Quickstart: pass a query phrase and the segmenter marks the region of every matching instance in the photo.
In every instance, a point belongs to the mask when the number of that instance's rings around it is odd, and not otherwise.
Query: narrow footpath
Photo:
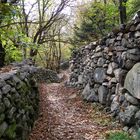
[[[31,134],[30,135],[29,140],[104,140],[105,133],[111,130],[115,130],[119,129],[119,125],[114,122],[111,122],[111,118],[106,114],[103,112],[96,109],[95,104],[94,105],[90,103],[85,103],[81,98],[78,90],[64,86],[64,82],[60,83],[53,83],[49,84],[43,83],[39,85],[40,95],[40,111],[38,120],[35,122],[34,127]]]

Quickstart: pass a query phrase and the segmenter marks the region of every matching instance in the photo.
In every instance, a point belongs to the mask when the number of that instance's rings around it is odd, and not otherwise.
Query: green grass
[[[127,134],[128,133],[120,132],[116,132],[114,133],[110,133],[106,139],[107,140],[135,140]]]

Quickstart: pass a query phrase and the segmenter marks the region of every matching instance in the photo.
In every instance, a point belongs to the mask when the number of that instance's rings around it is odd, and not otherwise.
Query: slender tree
[[[125,24],[127,19],[126,8],[126,4],[127,0],[119,0],[119,4],[120,18],[120,22],[121,24]]]

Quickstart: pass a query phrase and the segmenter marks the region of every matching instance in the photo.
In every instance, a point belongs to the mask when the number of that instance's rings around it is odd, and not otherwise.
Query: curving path
[[[80,97],[79,95],[79,91],[75,89],[71,88],[65,87],[63,83],[55,83],[49,84],[43,83],[39,85],[40,89],[40,114],[38,119],[35,123],[32,132],[29,137],[29,140],[104,140],[103,138],[103,134],[112,129],[118,129],[117,125],[114,126],[103,123],[105,118],[104,119],[104,114],[101,112],[96,113],[92,104],[84,103]]]

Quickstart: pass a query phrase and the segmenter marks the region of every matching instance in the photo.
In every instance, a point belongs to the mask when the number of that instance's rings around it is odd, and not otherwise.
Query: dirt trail
[[[43,83],[39,85],[40,95],[40,114],[38,119],[35,123],[32,133],[30,135],[29,140],[103,140],[102,135],[107,131],[111,129],[117,129],[117,126],[114,127],[107,124],[102,123],[103,120],[100,123],[96,121],[98,120],[100,116],[103,119],[103,113],[96,114],[92,104],[84,103],[80,97],[79,94],[78,90],[71,88],[65,87],[63,83],[57,83],[47,84]]]

